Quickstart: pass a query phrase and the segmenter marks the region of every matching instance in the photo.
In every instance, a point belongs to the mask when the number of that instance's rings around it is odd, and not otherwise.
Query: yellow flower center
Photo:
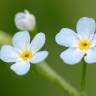
[[[92,43],[88,40],[81,40],[79,43],[79,48],[82,50],[87,50],[91,47]]]
[[[27,61],[31,59],[32,57],[32,52],[30,51],[24,51],[21,55],[20,53],[20,57],[24,60]]]

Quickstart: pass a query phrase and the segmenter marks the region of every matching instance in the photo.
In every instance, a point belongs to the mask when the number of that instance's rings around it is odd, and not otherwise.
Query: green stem
[[[86,79],[86,73],[87,69],[87,65],[83,60],[82,67],[82,72],[81,85],[81,91],[80,89],[81,96],[84,96],[85,92]]]
[[[80,96],[80,94],[77,90],[76,88],[75,88],[71,85],[64,79],[56,72],[51,68],[49,66],[46,62],[42,62],[42,63],[35,66],[35,71],[37,72],[46,78],[48,78],[46,79],[58,85],[64,89],[69,95],[67,96]]]

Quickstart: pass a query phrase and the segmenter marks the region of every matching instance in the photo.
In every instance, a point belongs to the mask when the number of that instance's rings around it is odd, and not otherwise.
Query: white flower
[[[61,53],[60,56],[60,57],[65,63],[70,64],[74,64],[78,63],[82,60],[83,56],[86,63],[95,63],[96,61],[96,34],[94,33],[96,28],[95,20],[91,18],[83,17],[77,22],[76,31],[77,29],[77,33],[76,33],[72,30],[68,28],[65,28],[61,29],[61,30],[56,36],[56,42],[60,45],[67,47],[68,47],[68,49]]]
[[[31,15],[26,9],[24,12],[20,12],[16,14],[15,19],[15,23],[17,28],[22,31],[31,31],[35,28],[36,22],[35,17],[32,13]]]
[[[43,46],[45,43],[45,34],[41,32],[36,35],[34,39],[33,39],[31,43],[30,44],[30,39],[29,32],[23,31],[25,32],[19,32],[15,34],[12,40],[13,42],[13,46],[7,45],[2,46],[0,54],[1,61],[2,60],[6,62],[16,62],[15,64],[11,65],[11,67],[10,68],[19,75],[23,75],[27,73],[29,71],[30,67],[30,63],[35,64],[39,63],[46,59],[47,55],[48,57],[48,52],[46,51],[39,51]]]

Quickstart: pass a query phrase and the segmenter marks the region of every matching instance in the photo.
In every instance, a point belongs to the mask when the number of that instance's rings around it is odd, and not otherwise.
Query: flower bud
[[[16,14],[15,19],[15,23],[17,28],[22,31],[26,31],[24,30],[30,31],[34,30],[36,24],[36,20],[34,15],[29,13],[26,9],[24,12],[20,12]]]

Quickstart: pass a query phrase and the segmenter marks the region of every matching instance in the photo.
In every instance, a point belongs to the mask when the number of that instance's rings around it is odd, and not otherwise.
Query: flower
[[[36,23],[35,16],[34,15],[29,13],[29,11],[25,10],[24,12],[20,12],[16,14],[15,19],[15,23],[17,28],[22,31],[32,31],[35,27]]]
[[[29,32],[25,31],[21,32],[18,32],[14,35],[12,40],[13,46],[7,45],[2,46],[0,54],[1,61],[2,60],[6,62],[17,62],[14,64],[10,66],[12,67],[10,67],[15,73],[19,75],[23,75],[27,73],[29,71],[30,67],[30,63],[35,64],[39,63],[46,59],[46,58],[48,55],[48,51],[39,51],[43,46],[45,43],[45,34],[41,32],[37,34],[34,38],[30,44],[30,39]]]
[[[86,17],[82,17],[82,19],[81,17],[77,23],[77,26],[76,27],[77,33],[76,33],[72,30],[68,28],[65,28],[61,29],[61,30],[58,34],[57,32],[56,39],[55,37],[57,43],[62,46],[68,47],[68,49],[67,49],[60,54],[60,58],[67,64],[75,64],[80,62],[83,58],[84,57],[85,62],[89,64],[91,63],[95,63],[96,61],[96,33],[95,35],[96,24],[94,19]]]

